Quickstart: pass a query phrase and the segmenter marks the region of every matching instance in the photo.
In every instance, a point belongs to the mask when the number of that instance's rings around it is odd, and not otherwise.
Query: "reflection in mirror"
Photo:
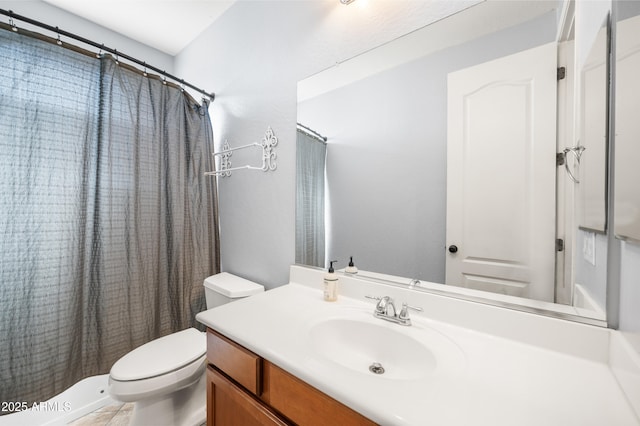
[[[608,115],[608,97],[609,15],[607,15],[599,29],[581,67],[580,92],[580,130],[577,144],[567,152],[573,154],[565,156],[566,166],[572,167],[575,176],[579,176],[576,186],[578,192],[577,203],[577,220],[579,228],[576,233],[575,274],[575,282],[573,288],[573,305],[589,309],[604,316],[606,303],[606,269],[600,265],[606,264],[607,246],[607,237],[605,233],[607,227],[606,206],[608,131],[607,119]]]
[[[296,263],[306,265],[325,266],[325,175],[326,139],[312,130],[302,125],[298,125],[296,143],[296,162],[297,166],[296,185]]]
[[[640,133],[640,121],[637,115],[640,110],[640,82],[638,78],[640,74],[640,2],[617,2],[616,49],[616,55],[615,126],[615,234],[622,238],[640,242],[640,191],[638,191],[638,182],[640,182],[640,144],[636,138]]]
[[[447,178],[446,239],[448,247],[455,246],[457,250],[446,253],[446,284],[551,302],[554,298],[555,226],[556,207],[555,178],[557,80],[553,72],[556,68],[557,45],[552,42],[448,73]]]
[[[582,228],[604,233],[606,229],[606,189],[607,116],[608,112],[607,104],[608,72],[607,66],[608,50],[608,16],[598,33],[581,70],[580,119],[580,144],[565,151],[569,155],[565,156],[566,165],[573,164],[573,169],[577,171],[580,195],[579,200],[580,205],[578,209],[579,225]]]
[[[591,310],[589,303],[574,306],[572,242],[577,223],[573,218],[574,184],[563,167],[556,167],[556,152],[575,145],[567,120],[572,118],[573,40],[571,2],[554,1],[516,2],[484,2],[298,83],[298,122],[326,137],[326,171],[324,192],[326,232],[321,235],[308,228],[296,230],[296,235],[325,237],[325,253],[344,267],[351,255],[362,274],[406,284],[418,278],[420,288],[510,306],[521,306],[600,319],[603,313]],[[408,50],[408,45],[424,48],[422,56],[413,52],[404,58],[392,49]],[[297,262],[325,268],[326,257],[309,262],[297,257]],[[556,81],[558,63],[566,67],[567,79]],[[296,243],[297,252],[310,243],[299,238]],[[298,191],[298,214],[305,201]],[[305,167],[299,162],[297,174],[305,173]],[[342,77],[332,86],[331,75]],[[445,35],[456,34],[454,44]],[[389,58],[402,58],[391,66]]]

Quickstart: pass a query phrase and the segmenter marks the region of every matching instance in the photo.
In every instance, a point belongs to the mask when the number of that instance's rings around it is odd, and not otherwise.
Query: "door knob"
[[[458,247],[455,245],[451,245],[448,247],[448,251],[451,253],[456,253],[458,251]]]

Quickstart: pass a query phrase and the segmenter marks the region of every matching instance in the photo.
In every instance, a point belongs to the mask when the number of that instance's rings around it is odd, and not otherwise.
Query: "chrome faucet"
[[[396,317],[396,311],[393,299],[388,296],[379,299],[374,312],[374,315],[382,317]]]
[[[385,296],[381,298],[376,296],[365,296],[368,298],[378,300],[373,313],[374,317],[402,325],[409,326],[411,325],[411,320],[409,314],[409,308],[420,312],[424,309],[411,306],[404,302],[400,311],[398,314],[393,299],[388,296]]]

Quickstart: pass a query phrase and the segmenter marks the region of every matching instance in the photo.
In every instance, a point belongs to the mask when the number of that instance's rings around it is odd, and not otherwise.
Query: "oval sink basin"
[[[436,371],[443,351],[453,346],[459,354],[457,346],[443,336],[434,331],[429,332],[423,329],[417,330],[395,324],[386,323],[382,320],[371,317],[370,321],[346,318],[334,318],[321,321],[310,327],[310,337],[316,353],[326,359],[354,371],[373,376],[377,374],[381,377],[389,379],[412,380],[419,379]],[[379,364],[385,372],[380,373]]]

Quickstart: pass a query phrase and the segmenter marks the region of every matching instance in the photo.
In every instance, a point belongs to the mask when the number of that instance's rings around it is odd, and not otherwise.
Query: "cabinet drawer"
[[[353,410],[269,362],[264,360],[264,387],[262,398],[269,405],[297,424],[308,426],[339,425],[343,426],[352,425],[375,425],[375,423]]]
[[[256,395],[260,395],[261,389],[262,361],[260,357],[211,329],[207,329],[207,357],[208,361],[249,391]]]
[[[243,426],[249,425],[262,426],[287,426],[285,422],[253,396],[249,394],[227,379],[212,367],[208,365],[207,372],[208,385],[207,392],[207,426],[230,426],[234,425]]]

